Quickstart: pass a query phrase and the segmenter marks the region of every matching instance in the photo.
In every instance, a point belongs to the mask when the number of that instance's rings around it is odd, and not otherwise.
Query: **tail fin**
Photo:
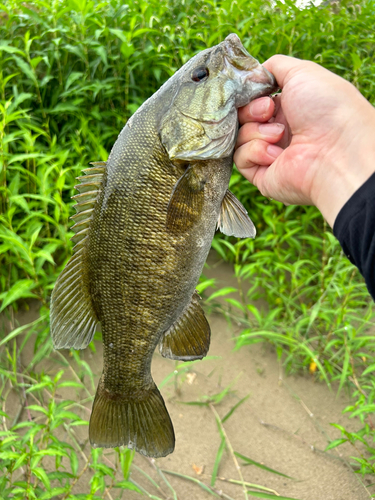
[[[114,394],[105,389],[101,379],[99,383],[90,419],[89,432],[90,443],[94,447],[112,448],[123,445],[131,448],[148,457],[163,457],[173,452],[175,441],[173,426],[163,399],[155,384],[152,388],[141,392],[141,396],[134,395],[134,399],[128,395]]]

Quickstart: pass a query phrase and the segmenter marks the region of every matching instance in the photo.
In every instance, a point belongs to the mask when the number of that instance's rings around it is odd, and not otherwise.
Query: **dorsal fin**
[[[103,184],[105,169],[105,162],[95,163],[93,168],[84,169],[86,175],[78,178],[81,182],[77,187],[81,193],[72,197],[78,202],[75,207],[77,213],[71,217],[75,223],[72,229],[76,234],[72,239],[76,244],[73,250],[74,254],[60,275],[53,290],[51,301],[51,333],[55,349],[72,347],[76,349],[83,349],[91,342],[98,320],[93,307],[88,286],[86,253],[85,246],[96,201]]]
[[[87,236],[94,207],[102,185],[104,173],[105,173],[106,162],[92,162],[93,167],[82,170],[86,174],[77,178],[81,183],[74,187],[81,193],[72,197],[72,198],[78,202],[74,207],[77,213],[70,218],[76,223],[71,229],[77,233],[70,239],[77,244],[81,242]],[[72,252],[74,252],[83,245],[78,246],[76,244]]]

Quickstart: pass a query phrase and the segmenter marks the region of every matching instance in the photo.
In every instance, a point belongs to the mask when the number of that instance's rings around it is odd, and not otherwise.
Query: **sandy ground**
[[[329,440],[341,437],[339,431],[331,426],[331,421],[355,430],[358,424],[341,413],[349,401],[343,393],[339,398],[323,383],[315,382],[312,377],[286,377],[272,348],[265,344],[246,346],[233,352],[235,332],[220,314],[209,315],[212,334],[209,358],[195,363],[184,373],[165,381],[174,372],[175,362],[163,358],[155,352],[152,368],[155,381],[162,386],[161,391],[175,427],[176,447],[173,454],[156,462],[161,469],[181,473],[209,484],[221,437],[217,426],[213,409],[208,406],[187,405],[183,403],[201,401],[220,392],[231,383],[230,391],[214,409],[222,417],[245,396],[249,396],[223,425],[232,450],[293,478],[288,479],[253,466],[244,466],[242,460],[238,459],[245,482],[258,484],[276,491],[280,495],[301,500],[364,500],[370,498],[368,491],[349,465],[350,457],[355,451],[348,445],[324,453]],[[239,473],[230,453],[226,450],[223,455],[215,487],[218,492],[222,491],[235,500],[244,498],[242,486],[225,480],[239,480]],[[152,462],[137,454],[134,463],[157,480],[164,492],[164,496],[138,471],[133,469],[132,478],[153,494],[173,499],[173,494],[155,471]],[[167,475],[168,479],[176,492],[178,500],[196,500],[213,499],[211,495],[190,481]],[[102,367],[102,350],[99,344],[95,355],[87,349],[84,356],[98,378]],[[230,284],[233,272],[227,265],[213,270],[222,283]],[[45,369],[51,374],[61,369],[51,359],[45,361]],[[87,427],[77,428],[79,440],[87,443]],[[142,498],[139,493],[125,491],[123,497],[127,500]],[[31,321],[35,312],[21,315],[21,321]],[[82,481],[76,493],[85,493]],[[71,398],[75,395],[61,392],[60,396]],[[109,449],[107,458],[112,461]],[[12,413],[12,407],[7,407],[8,412]],[[257,495],[248,498],[262,498]],[[86,443],[85,452],[90,447]]]

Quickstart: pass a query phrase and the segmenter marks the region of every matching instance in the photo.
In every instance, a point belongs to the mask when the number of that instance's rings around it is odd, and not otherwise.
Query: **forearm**
[[[351,197],[344,205],[340,211],[335,221],[333,228],[333,232],[338,239],[343,249],[345,254],[352,263],[356,265],[365,279],[369,291],[375,300],[375,203],[374,199],[375,195],[375,172]]]

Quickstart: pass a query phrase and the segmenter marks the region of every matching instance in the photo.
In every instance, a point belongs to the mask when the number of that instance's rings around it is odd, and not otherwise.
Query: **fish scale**
[[[129,120],[119,135],[106,162],[95,163],[93,169],[85,169],[79,180],[74,231],[75,253],[60,276],[53,291],[51,305],[51,332],[55,348],[85,348],[92,339],[96,324],[100,322],[103,339],[103,372],[98,385],[89,426],[91,446],[110,447],[125,445],[153,458],[173,452],[175,441],[173,427],[163,399],[151,376],[151,358],[158,344],[162,356],[183,361],[200,359],[208,353],[210,329],[195,289],[217,227],[225,234],[241,237],[255,237],[255,229],[245,209],[228,189],[238,122],[236,108],[277,89],[274,78],[247,53],[237,36],[232,34],[224,42],[195,56],[164,84]]]

